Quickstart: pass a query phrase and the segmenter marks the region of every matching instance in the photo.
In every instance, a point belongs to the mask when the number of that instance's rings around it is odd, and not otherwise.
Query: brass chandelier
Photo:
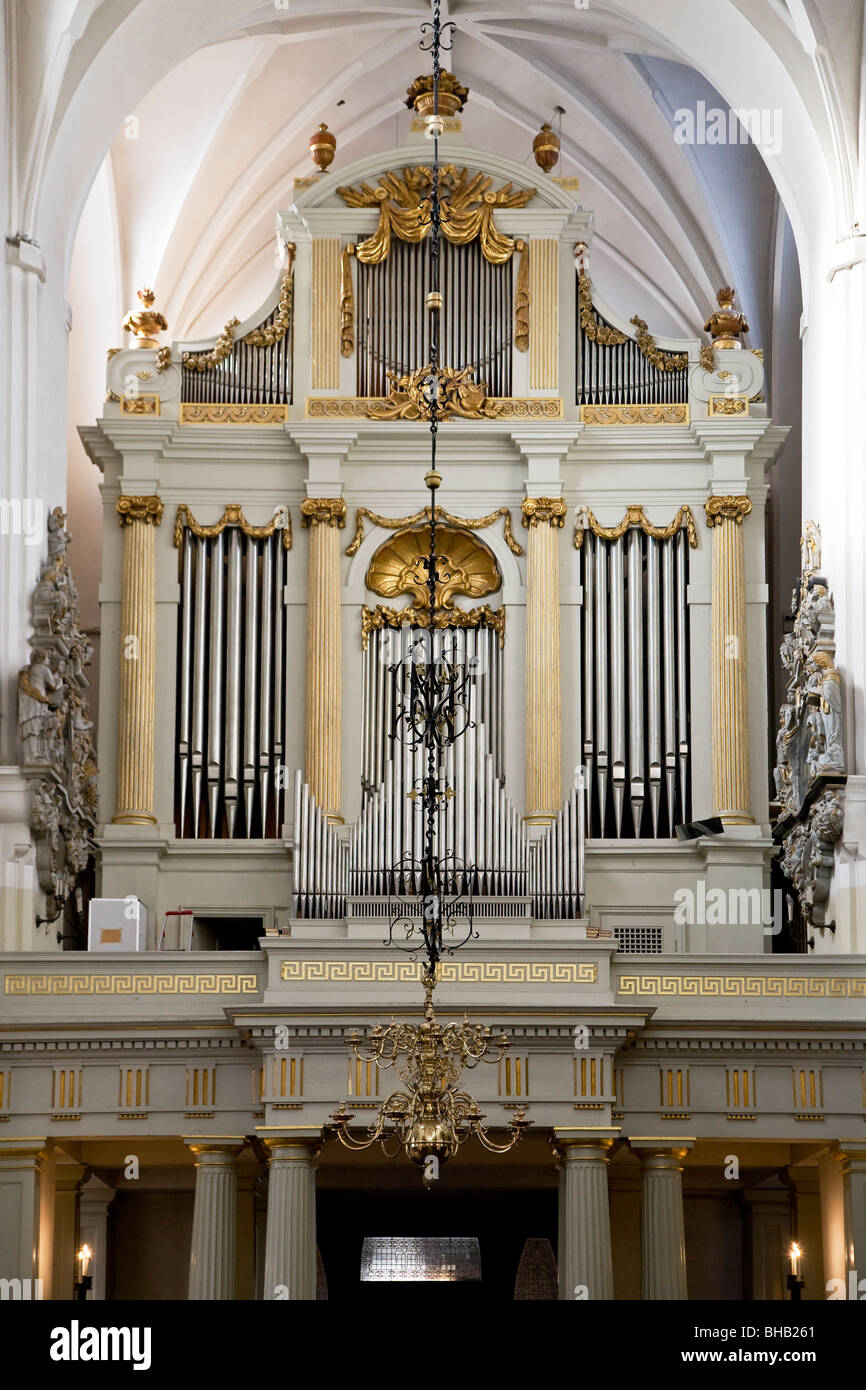
[[[439,1167],[473,1136],[491,1153],[509,1152],[529,1126],[522,1109],[514,1114],[503,1143],[491,1139],[476,1099],[458,1086],[463,1072],[483,1062],[497,1064],[510,1043],[504,1034],[494,1035],[489,1026],[469,1021],[441,1025],[434,1014],[433,995],[441,958],[476,936],[466,895],[473,878],[472,868],[437,855],[436,813],[443,798],[453,794],[444,777],[443,752],[470,727],[470,673],[456,646],[443,631],[438,646],[434,620],[438,584],[436,492],[443,481],[436,467],[436,445],[442,402],[439,356],[439,316],[444,303],[438,282],[442,219],[438,138],[445,129],[439,102],[441,49],[450,49],[453,23],[441,24],[439,0],[434,0],[432,22],[420,26],[431,37],[420,48],[433,54],[432,100],[425,108],[426,133],[433,143],[431,194],[421,216],[429,215],[431,283],[425,304],[431,316],[430,361],[424,372],[423,394],[428,406],[432,461],[424,480],[430,494],[429,551],[424,560],[431,624],[413,639],[407,658],[392,667],[397,703],[392,739],[424,750],[426,768],[411,796],[419,801],[425,827],[422,860],[395,866],[395,879],[410,890],[390,923],[389,942],[414,955],[423,952],[424,1017],[422,1023],[377,1024],[365,1040],[355,1031],[347,1040],[356,1058],[393,1071],[405,1087],[386,1097],[365,1136],[353,1137],[349,1126],[354,1117],[342,1103],[325,1127],[348,1149],[367,1149],[378,1143],[390,1157],[403,1152],[422,1169],[427,1187],[439,1177]]]

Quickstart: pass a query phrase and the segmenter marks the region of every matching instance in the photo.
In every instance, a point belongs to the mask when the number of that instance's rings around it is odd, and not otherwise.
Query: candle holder
[[[806,1282],[800,1277],[802,1272],[802,1249],[796,1241],[791,1243],[788,1254],[790,1269],[786,1278],[786,1282],[791,1301],[799,1302]]]
[[[801,1301],[802,1290],[805,1288],[805,1281],[799,1278],[794,1273],[789,1273],[786,1279],[787,1287],[790,1294],[790,1300],[798,1302]]]
[[[89,1272],[92,1253],[88,1245],[84,1244],[77,1254],[77,1258],[79,1269],[79,1277],[74,1282],[74,1301],[86,1301],[88,1292],[92,1289],[93,1275]]]

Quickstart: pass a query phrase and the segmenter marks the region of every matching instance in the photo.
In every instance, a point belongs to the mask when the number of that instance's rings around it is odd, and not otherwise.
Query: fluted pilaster
[[[236,1267],[237,1188],[237,1157],[243,1145],[242,1137],[224,1141],[207,1140],[188,1143],[195,1157],[196,1181],[188,1292],[189,1300],[231,1300],[235,1299]]]
[[[747,496],[712,496],[706,503],[707,526],[713,529],[712,563],[711,674],[712,683],[713,779],[714,812],[728,824],[751,824],[750,799],[745,562],[742,526],[743,518],[752,511],[752,502]]]
[[[642,1164],[642,1300],[687,1300],[687,1283],[682,1189],[682,1161],[690,1145],[670,1147],[636,1148]]]
[[[341,631],[339,529],[345,526],[346,504],[342,498],[307,499],[301,505],[302,525],[310,529],[308,570],[306,717],[305,760],[306,779],[319,807],[330,817],[339,820],[341,797]]]
[[[529,497],[522,503],[522,522],[529,532],[527,568],[525,692],[526,764],[526,818],[542,821],[553,818],[559,811],[562,797],[561,686],[560,661],[558,532],[563,527],[567,508],[562,497]]]
[[[556,1134],[555,1145],[560,1161],[559,1194],[559,1300],[587,1297],[591,1300],[609,1300],[613,1298],[613,1275],[608,1186],[609,1149],[614,1141],[610,1139],[588,1140],[562,1138]]]
[[[267,1140],[270,1154],[263,1299],[315,1300],[317,1274],[315,1157],[319,1141],[317,1137],[298,1139],[271,1139]]]
[[[157,496],[120,496],[116,506],[124,537],[121,609],[119,701],[117,737],[117,779],[115,823],[154,824],[154,748],[156,625],[156,528],[162,520],[163,504]]]

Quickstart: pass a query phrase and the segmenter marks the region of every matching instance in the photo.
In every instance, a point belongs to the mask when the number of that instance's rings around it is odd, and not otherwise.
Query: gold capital
[[[548,523],[555,528],[563,528],[567,511],[567,505],[563,497],[532,497],[524,499],[521,506],[522,518],[522,523],[525,528],[535,527],[540,523]]]
[[[743,518],[752,511],[752,503],[750,497],[743,495],[736,496],[728,495],[710,497],[705,505],[707,524],[709,528],[716,526],[723,520],[733,520],[737,525],[741,525]]]
[[[155,526],[160,525],[163,514],[163,505],[161,499],[157,496],[133,496],[125,495],[117,498],[116,507],[120,526],[125,527],[137,520],[151,523]]]
[[[344,498],[308,498],[301,503],[302,526],[306,528],[326,524],[331,527],[344,528],[347,508]]]

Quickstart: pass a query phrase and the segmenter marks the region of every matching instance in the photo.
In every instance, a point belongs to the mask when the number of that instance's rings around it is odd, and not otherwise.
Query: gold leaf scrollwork
[[[597,537],[608,540],[615,540],[622,536],[629,528],[639,526],[647,536],[662,540],[669,539],[682,528],[686,529],[690,548],[697,548],[698,542],[697,530],[692,511],[688,505],[681,506],[672,521],[667,526],[657,526],[648,521],[642,505],[629,505],[620,523],[608,527],[602,526],[588,507],[580,507],[578,514],[573,541],[575,549],[581,550],[585,531],[590,530]]]
[[[581,326],[589,340],[601,346],[612,346],[622,344],[629,340],[628,335],[601,321],[594,308],[591,281],[583,274],[578,280],[578,304]],[[649,332],[645,321],[636,315],[629,320],[636,329],[635,341],[640,351],[659,371],[684,371],[688,364],[688,354],[669,354],[658,349],[654,338]]]
[[[245,536],[255,539],[265,539],[278,530],[282,530],[284,550],[292,549],[292,535],[291,516],[287,506],[279,508],[270,522],[260,526],[253,525],[245,519],[241,504],[227,504],[219,521],[211,525],[203,525],[196,521],[187,505],[181,503],[177,510],[174,527],[173,542],[176,548],[180,547],[184,529],[188,529],[198,538],[211,538],[220,534],[228,526],[237,526]]]
[[[353,355],[355,344],[355,313],[351,263],[351,258],[356,250],[352,243],[342,250],[341,263],[340,328],[341,353],[345,358]]]
[[[437,527],[437,548],[435,609],[454,613],[456,595],[477,599],[499,591],[502,580],[492,552],[469,531],[444,524]],[[420,525],[397,532],[380,545],[370,563],[366,577],[367,588],[383,598],[395,598],[408,593],[415,609],[429,608],[430,600],[427,567],[429,556],[429,526]]]
[[[471,178],[467,169],[448,164],[440,169],[439,193],[442,234],[454,244],[463,245],[479,238],[483,255],[491,263],[502,264],[509,260],[517,245],[516,240],[498,231],[493,219],[494,208],[523,208],[535,195],[536,189],[514,189],[510,181],[494,192],[490,190],[494,179],[479,172]],[[420,243],[427,237],[431,226],[432,169],[427,166],[405,166],[401,172],[390,171],[382,176],[375,188],[363,182],[358,189],[343,185],[336,190],[349,207],[379,207],[379,223],[373,235],[357,245],[355,253],[359,261],[369,264],[382,263],[389,256],[392,235],[410,243]]]
[[[541,524],[550,524],[553,528],[561,529],[564,525],[567,508],[565,500],[561,497],[533,497],[524,499],[521,509],[522,513],[522,523],[525,528],[536,527]]]
[[[514,346],[518,351],[525,352],[529,349],[530,321],[530,243],[518,239],[517,248],[520,254],[520,259],[515,288],[514,313]]]
[[[708,528],[713,528],[724,520],[734,521],[737,525],[741,525],[744,517],[752,512],[752,500],[746,495],[716,495],[709,498],[705,505],[706,519]]]
[[[117,499],[116,508],[120,527],[125,527],[135,521],[144,521],[159,527],[163,514],[163,503],[157,495],[122,495]]]
[[[363,506],[357,509],[354,535],[345,552],[348,557],[355,556],[364,540],[364,523],[367,518],[373,526],[394,530],[405,528],[431,519],[429,506],[411,515],[396,518],[383,516]],[[513,535],[510,509],[504,506],[481,518],[463,518],[447,512],[443,507],[436,506],[436,522],[445,522],[460,529],[473,530],[485,529],[502,517],[504,522],[503,531],[505,541],[512,553],[517,556],[523,556],[523,548]]]
[[[291,323],[293,292],[293,271],[295,243],[286,243],[287,262],[281,286],[274,322],[266,327],[251,330],[242,340],[247,345],[259,348],[273,346],[283,339]],[[182,352],[182,362],[185,369],[202,372],[221,363],[231,352],[235,343],[235,329],[241,321],[234,315],[227,322],[217,339],[213,349],[202,353]]]
[[[437,372],[439,392],[437,415],[440,421],[456,416],[469,419],[496,418],[501,410],[500,402],[487,396],[487,384],[474,381],[474,366],[468,366],[458,370],[444,365]],[[401,419],[419,421],[431,420],[431,404],[427,394],[427,386],[433,371],[432,364],[428,364],[411,373],[399,375],[390,371],[386,374],[392,383],[389,396],[386,400],[370,399],[367,413],[371,418],[383,420]]]

